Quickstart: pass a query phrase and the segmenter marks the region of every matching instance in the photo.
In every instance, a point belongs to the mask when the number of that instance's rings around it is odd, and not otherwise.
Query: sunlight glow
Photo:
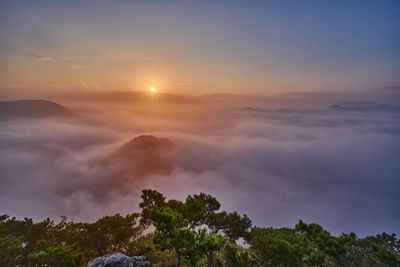
[[[156,94],[158,92],[156,88],[153,86],[152,86],[148,89],[149,93],[154,94]]]

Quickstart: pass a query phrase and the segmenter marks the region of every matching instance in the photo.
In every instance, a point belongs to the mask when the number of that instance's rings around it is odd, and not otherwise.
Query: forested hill
[[[38,118],[61,117],[72,117],[77,115],[73,111],[57,103],[51,101],[45,100],[18,100],[14,101],[0,101],[0,119],[30,118]]]
[[[159,192],[152,190],[143,190],[140,206],[141,212],[123,216],[118,214],[104,217],[93,223],[73,222],[64,217],[58,224],[49,219],[39,222],[26,218],[21,220],[4,215],[0,216],[0,266],[49,266],[57,267],[86,266],[88,261],[98,256],[114,252],[121,252],[128,255],[145,255],[153,266],[227,266],[231,267],[264,266],[400,266],[400,243],[395,234],[381,234],[361,238],[352,233],[334,236],[315,223],[308,224],[300,221],[292,228],[265,228],[254,226],[249,218],[236,212],[220,211],[220,204],[217,199],[204,193],[188,196],[185,201],[168,200]]]

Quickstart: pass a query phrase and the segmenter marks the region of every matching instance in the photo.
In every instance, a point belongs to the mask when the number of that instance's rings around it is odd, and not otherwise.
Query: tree
[[[253,262],[255,257],[256,256],[252,255],[252,251],[241,246],[236,245],[235,243],[229,242],[224,247],[222,252],[223,256],[226,266],[233,267],[242,267],[253,266]]]
[[[176,200],[170,200],[166,201],[164,196],[156,191],[152,190],[143,190],[142,196],[143,200],[140,204],[143,220],[147,225],[153,224],[156,229],[154,237],[155,243],[166,249],[174,249],[177,254],[177,261],[180,265],[181,260],[181,256],[187,261],[193,264],[199,260],[203,254],[206,258],[209,266],[216,266],[215,254],[222,248],[226,239],[234,241],[241,237],[245,237],[251,225],[250,219],[245,215],[242,217],[235,212],[231,213],[222,212],[218,212],[221,206],[217,199],[210,195],[203,193],[188,196],[184,202]]]
[[[82,262],[82,255],[80,251],[76,245],[54,244],[46,240],[40,240],[36,245],[36,249],[28,255],[29,266],[41,266],[58,267],[81,266],[87,262]]]
[[[287,228],[276,229],[270,228],[254,228],[251,234],[250,247],[255,256],[255,261],[258,266],[302,266],[308,262],[312,252],[309,248],[309,244],[305,238],[296,234],[295,232]]]
[[[129,243],[129,246],[126,252],[128,256],[129,255],[144,255],[149,262],[151,262],[152,266],[174,266],[176,262],[176,255],[174,249],[169,249],[161,250],[158,245],[154,244],[153,239],[154,241],[154,232],[152,232],[147,234],[143,235],[137,239]]]
[[[142,194],[141,197],[142,201],[139,205],[142,211],[141,212],[141,224],[145,226],[149,226],[151,224],[150,215],[151,211],[154,207],[158,207],[165,206],[165,197],[160,193],[155,190],[145,189],[147,190],[142,190]]]
[[[400,242],[396,235],[384,233],[360,238],[353,233],[334,236],[317,224],[308,224],[301,221],[292,228],[268,228],[252,227],[251,221],[246,215],[242,216],[235,212],[220,211],[220,204],[216,198],[203,193],[188,196],[185,201],[171,199],[167,201],[161,193],[153,190],[144,190],[140,206],[142,210],[141,216],[136,214],[106,216],[92,223],[68,221],[66,217],[62,217],[60,222],[56,223],[49,219],[37,222],[27,218],[22,219],[10,218],[6,215],[0,215],[0,266],[9,267],[19,266],[23,267],[48,266],[83,266],[94,257],[117,251],[130,255],[146,255],[155,266],[205,266],[214,267],[219,266],[240,267],[287,266],[318,266],[365,267],[369,266],[386,267],[400,266]],[[244,246],[237,244],[241,237],[246,242]],[[148,227],[149,232],[143,236],[144,227]]]
[[[345,258],[345,266],[400,266],[400,253],[398,248],[399,240],[397,239],[395,234],[390,235],[383,233],[379,235],[373,236],[368,236],[363,238],[359,238],[353,233],[348,234],[342,234],[340,237],[346,244],[349,248]]]
[[[187,220],[179,213],[173,210],[169,207],[165,207],[154,207],[151,211],[150,218],[156,228],[153,241],[163,250],[168,249],[174,249],[177,257],[176,265],[177,267],[181,266],[181,258],[183,257],[192,264],[196,263],[198,259],[196,253],[194,246],[195,244],[195,232],[191,229],[187,227]]]
[[[316,248],[322,252],[326,257],[323,261],[334,261],[334,264],[339,265],[343,265],[344,258],[348,251],[348,247],[344,241],[339,237],[332,236],[329,232],[323,229],[320,225],[313,223],[307,224],[300,220],[298,224],[295,226],[295,230],[298,234],[306,237],[312,246]]]
[[[241,216],[236,212],[229,213],[222,211],[224,212],[220,212],[211,214],[207,221],[207,225],[214,233],[223,232],[228,239],[233,242],[241,238],[248,239],[249,235],[252,224],[251,220],[245,215]]]
[[[184,204],[184,214],[188,221],[191,228],[205,224],[209,225],[211,217],[213,216],[220,207],[220,203],[213,197],[204,193],[200,193],[199,195],[188,196]]]
[[[100,219],[93,224],[89,226],[89,233],[91,240],[93,240],[98,255],[102,255],[113,252],[121,252],[125,251],[127,247],[129,242],[139,237],[143,230],[142,226],[138,225],[138,221],[139,215],[134,213],[135,214],[129,214],[124,217],[118,214],[111,216],[106,216]]]
[[[199,229],[199,230],[196,234],[196,238],[195,249],[197,249],[206,256],[208,263],[208,265],[212,267],[216,267],[216,263],[214,253],[222,248],[225,242],[224,237],[220,234],[210,232],[203,228],[204,229]]]
[[[21,264],[23,251],[24,250],[22,238],[4,237],[0,237],[0,266],[8,267],[12,267],[17,266]]]

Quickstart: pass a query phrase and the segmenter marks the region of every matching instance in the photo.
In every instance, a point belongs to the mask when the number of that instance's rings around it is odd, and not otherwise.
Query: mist
[[[205,192],[217,197],[225,209],[246,213],[259,226],[291,226],[301,219],[310,222],[317,222],[335,233],[354,232],[364,235],[380,231],[397,232],[400,210],[400,199],[398,194],[400,166],[400,119],[397,107],[389,112],[373,111],[369,112],[339,111],[329,109],[328,103],[334,104],[339,99],[332,97],[288,96],[288,100],[264,97],[237,97],[233,95],[209,95],[205,96],[161,95],[156,98],[141,97],[101,100],[94,94],[91,99],[79,97],[80,101],[70,98],[58,101],[80,115],[70,119],[47,118],[3,120],[0,129],[0,208],[2,212],[19,217],[32,217],[37,220],[48,217],[57,218],[63,214],[75,220],[94,220],[104,215],[137,211],[142,189],[149,188],[159,190],[169,197],[183,199],[187,194]]]

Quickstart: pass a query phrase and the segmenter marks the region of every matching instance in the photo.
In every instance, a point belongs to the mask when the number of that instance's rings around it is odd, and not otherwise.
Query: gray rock
[[[113,253],[107,255],[96,258],[92,260],[88,263],[87,267],[147,267],[151,266],[149,262],[146,261],[146,257],[144,256],[138,256],[130,257],[125,255],[121,253]]]

